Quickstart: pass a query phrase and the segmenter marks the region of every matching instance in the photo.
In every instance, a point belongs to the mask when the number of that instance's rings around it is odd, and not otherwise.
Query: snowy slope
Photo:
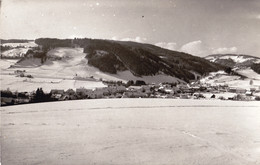
[[[227,54],[218,54],[214,55],[210,55],[204,58],[212,62],[223,65],[223,66],[230,67],[234,69],[240,69],[244,68],[251,67],[255,64],[256,64],[260,63],[260,58],[253,56],[245,55]]]
[[[255,59],[257,58],[242,56],[244,55],[225,55],[221,56],[217,57],[219,56],[209,56],[205,58],[209,60],[212,62],[214,62],[218,59],[232,59],[234,62],[239,63],[240,63],[251,60]]]
[[[10,90],[27,91],[32,91],[38,88],[38,87],[42,87],[44,91],[49,91],[52,89],[68,89],[70,88],[75,89],[81,87],[89,88],[102,87],[105,85],[100,81],[98,81],[99,79],[106,80],[123,81],[125,82],[129,80],[143,80],[150,83],[171,82],[183,81],[174,77],[168,76],[163,74],[154,76],[149,76],[137,77],[133,75],[130,71],[119,72],[116,74],[110,74],[102,72],[98,69],[94,67],[88,65],[88,60],[85,58],[86,54],[84,53],[82,48],[56,48],[48,52],[47,56],[50,57],[43,65],[39,58],[27,58],[15,64],[9,64],[13,67],[7,67],[9,61],[7,60],[1,59],[1,63],[3,63],[6,65],[1,66],[2,71],[1,74],[1,89],[5,89],[10,88]],[[13,74],[17,70],[25,70],[27,75],[31,75],[34,77],[33,79],[17,77]],[[59,60],[53,60],[54,57],[59,57]],[[88,81],[93,77],[96,81]]]
[[[249,78],[241,78],[241,76],[235,75],[229,75],[223,71],[215,72],[210,73],[209,75],[200,79],[200,83],[205,84],[210,84],[214,86],[221,85],[228,85],[229,87],[242,88],[249,90],[251,89],[249,88],[256,88],[256,89],[260,88],[260,75],[256,73],[252,70],[248,68],[246,69],[242,69],[237,72]],[[253,82],[253,84],[250,84],[251,79]]]
[[[198,74],[203,75],[213,71],[217,71],[226,68],[220,65],[212,63],[205,59],[181,52],[173,51],[165,49],[149,44],[145,44],[132,42],[96,39],[90,39],[86,38],[82,39],[79,38],[71,39],[39,38],[34,41],[39,45],[40,45],[46,49],[51,49],[55,47],[79,47],[84,48],[84,52],[89,54],[87,54],[88,63],[103,72],[115,74],[121,71],[129,70],[133,75],[138,76],[152,76],[157,75],[163,73],[170,76],[179,78],[187,82],[195,78],[193,73],[195,72]],[[166,58],[161,58],[163,56]]]
[[[247,61],[252,61],[256,63],[259,63],[260,62],[260,58],[252,56],[244,55],[227,54],[225,54],[221,55],[216,54],[218,55],[210,55],[204,58],[206,59],[212,61],[210,62],[215,62],[220,59],[230,59],[236,63],[243,63]]]
[[[92,77],[92,76],[96,79],[100,79],[120,81],[137,80],[143,80],[147,82],[151,82],[166,81],[174,82],[179,79],[169,76],[163,75],[163,74],[155,76],[149,76],[137,77],[133,75],[130,71],[119,72],[116,74],[110,74],[102,72],[98,69],[89,65],[88,64],[88,60],[85,58],[87,54],[83,53],[83,48],[56,48],[48,52],[47,57],[60,57],[62,60],[48,61],[43,65],[38,62],[34,63],[39,66],[33,71],[38,74],[46,74],[46,71],[53,76],[59,77],[74,78],[79,77],[83,78]],[[26,67],[29,62],[31,62],[31,58],[20,63],[18,63],[16,67]]]
[[[27,59],[17,63],[10,68],[8,68],[5,64],[5,68],[2,69],[1,76],[1,89],[5,89],[10,88],[10,90],[27,91],[28,92],[35,90],[39,87],[42,87],[44,91],[48,92],[52,89],[62,89],[66,90],[70,88],[76,90],[74,89],[82,87],[86,88],[91,89],[98,87],[103,87],[105,86],[102,82],[98,81],[93,81],[75,80],[74,78],[76,74],[80,74],[84,70],[84,66],[79,64],[84,62],[84,58],[85,54],[83,54],[81,49],[70,49],[62,48],[57,50],[56,54],[50,51],[51,55],[57,55],[57,51],[58,52],[66,57],[70,56],[70,58],[65,58],[59,61],[47,61],[43,66],[40,59],[34,58]],[[26,70],[25,74],[33,76],[35,78],[18,77],[13,74],[17,70]],[[7,63],[8,61],[1,59],[1,61],[6,61],[2,63]]]
[[[26,47],[24,48],[37,47],[38,45],[34,43],[36,42],[26,42],[24,43],[5,43],[1,45],[5,46],[9,46],[14,48],[17,47]]]
[[[1,46],[6,46],[10,47],[10,49],[5,51],[1,51],[1,57],[4,58],[19,58],[23,57],[30,48],[37,47],[37,46],[38,45],[33,42],[30,42],[26,43],[9,43],[1,44]]]
[[[240,69],[236,70],[236,72],[246,77],[253,79],[260,80],[260,74],[257,73],[250,68],[246,68],[244,69]]]
[[[1,56],[4,57],[11,57],[16,58],[23,57],[26,53],[28,50],[28,48],[14,48],[3,52],[1,52]]]
[[[256,63],[260,63],[260,58],[252,56],[246,55],[225,54],[219,54],[215,55],[210,55],[206,57],[205,58],[210,61],[216,63],[224,65],[228,67],[231,67],[233,71],[241,75],[246,77],[246,79],[239,77],[241,76],[228,75],[223,74],[218,76],[213,76],[210,80],[206,80],[209,78],[207,77],[202,80],[203,82],[220,84],[221,83],[225,83],[233,87],[238,87],[250,89],[248,88],[253,87],[257,87],[257,89],[260,85],[260,75],[253,70],[252,71],[252,66],[256,64]],[[254,80],[254,85],[252,86],[249,84],[250,80]]]

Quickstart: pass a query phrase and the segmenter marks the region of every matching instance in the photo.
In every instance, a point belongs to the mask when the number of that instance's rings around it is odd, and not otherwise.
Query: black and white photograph
[[[260,0],[0,0],[0,86],[1,90],[0,125],[0,165],[260,165]]]

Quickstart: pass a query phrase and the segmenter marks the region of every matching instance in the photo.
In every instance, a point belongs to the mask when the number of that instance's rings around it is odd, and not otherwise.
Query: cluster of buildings
[[[208,96],[210,96],[206,98],[218,99],[241,100],[260,100],[260,88],[251,88],[248,90],[241,88],[235,88],[224,85],[213,86],[209,84],[180,84],[162,83],[158,85],[154,84],[141,85],[137,86],[127,86],[124,84],[110,84],[106,87],[93,89],[79,88],[75,90],[71,89],[66,90],[54,89],[50,91],[50,93],[44,95],[49,97],[49,100],[54,101],[72,100],[83,99],[90,99],[113,98],[164,98],[197,99],[204,99]],[[10,94],[6,97],[5,95],[1,97],[1,105],[10,105],[17,104],[30,103],[32,99],[35,95],[35,92],[30,93],[26,92],[21,93],[14,93]],[[233,93],[233,97],[225,97],[224,94],[227,93]]]
[[[28,73],[27,75],[25,70],[15,70],[14,73],[17,77],[22,77],[33,78],[33,76],[29,74]]]
[[[226,85],[210,86],[212,85],[201,85],[195,84],[197,85],[162,83],[158,85],[152,84],[136,86],[131,86],[127,87],[123,85],[112,84],[107,87],[92,89],[79,88],[75,90],[71,89],[67,90],[68,91],[62,90],[51,90],[51,96],[59,100],[66,100],[85,99],[89,99],[112,98],[172,98],[191,99],[195,99],[206,98],[204,94],[210,95],[210,98],[219,98],[215,95],[219,95],[222,93],[232,93],[235,95],[240,95],[241,100],[254,100],[256,95],[254,94],[260,94],[260,86],[258,89],[254,88],[250,88],[250,91],[242,88],[233,88]],[[236,98],[228,98],[220,97],[220,99],[225,99],[236,100]]]

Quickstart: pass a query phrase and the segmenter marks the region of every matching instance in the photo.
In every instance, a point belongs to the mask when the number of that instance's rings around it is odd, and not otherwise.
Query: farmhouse
[[[53,89],[49,92],[52,94],[64,94],[66,92],[63,90]]]
[[[53,94],[52,97],[58,100],[62,100],[62,96],[64,95],[61,94]]]
[[[131,91],[127,91],[123,93],[122,98],[143,98],[147,97],[147,94],[140,91],[134,91],[136,92]]]
[[[12,98],[8,97],[1,97],[1,103],[2,107],[4,105],[13,105],[15,102],[16,101]]]
[[[68,89],[65,93],[68,95],[75,95],[77,93],[72,89]]]
[[[184,93],[185,94],[180,94],[180,98],[183,99],[189,99],[190,97],[188,94]]]
[[[117,85],[116,87],[117,91],[118,92],[122,93],[126,91],[126,87],[121,85]]]
[[[103,98],[104,97],[104,93],[108,93],[108,88],[96,88],[96,89],[92,91],[93,92],[89,94],[89,97],[92,98]]]
[[[235,93],[236,93],[236,88],[232,87],[229,87],[228,90],[228,92]]]
[[[253,92],[251,91],[246,91],[245,95],[248,96],[252,96],[253,94]]]
[[[110,94],[121,93],[125,92],[126,91],[126,87],[121,85],[110,85],[106,88],[107,90]]]
[[[78,88],[77,87],[76,92],[77,97],[82,98],[83,98],[87,97],[93,93],[92,90],[91,90],[84,88]]]
[[[185,84],[178,84],[177,87],[182,90],[185,90],[190,88]]]
[[[129,86],[128,89],[128,91],[140,91],[142,87],[140,86]]]
[[[21,71],[23,70],[15,70],[14,73],[16,74],[20,74],[25,72],[25,70]]]
[[[242,88],[237,88],[236,91],[237,94],[245,94],[247,90]]]

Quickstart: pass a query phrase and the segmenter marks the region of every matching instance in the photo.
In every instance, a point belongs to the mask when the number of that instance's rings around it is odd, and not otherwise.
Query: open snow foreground
[[[164,165],[255,165],[260,164],[260,107],[259,102],[246,102],[199,100],[143,99],[116,99],[108,100],[86,100],[46,103],[24,105],[5,107],[1,107],[2,129],[1,145],[2,153],[2,165],[9,165],[35,164],[48,165],[87,165],[91,164],[102,165],[116,164],[117,165]]]

